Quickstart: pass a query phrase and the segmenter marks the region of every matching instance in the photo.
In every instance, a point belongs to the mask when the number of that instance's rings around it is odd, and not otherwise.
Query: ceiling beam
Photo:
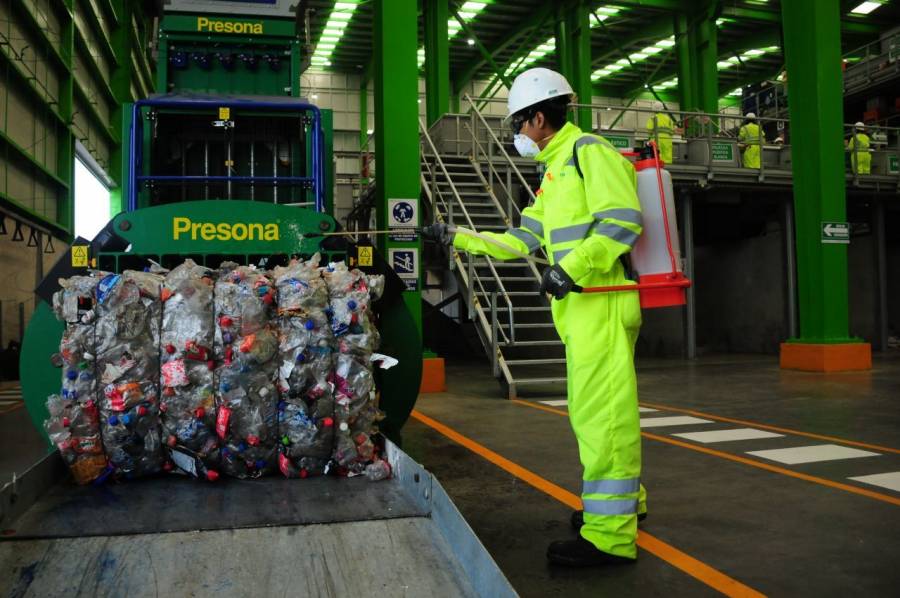
[[[608,41],[607,48],[598,54],[595,49],[595,55],[592,61],[592,66],[596,68],[619,59],[623,53],[627,54],[627,47],[642,41],[655,42],[673,35],[674,22],[672,15],[665,15],[624,36],[616,35],[614,39],[607,33],[600,31],[599,35]]]
[[[492,57],[506,50],[529,33],[533,28],[542,24],[549,13],[554,7],[553,2],[546,2],[542,8],[509,27],[510,34],[491,47],[486,50]],[[453,78],[453,89],[458,90],[463,89],[482,68],[489,62],[483,57],[471,62],[468,67]]]

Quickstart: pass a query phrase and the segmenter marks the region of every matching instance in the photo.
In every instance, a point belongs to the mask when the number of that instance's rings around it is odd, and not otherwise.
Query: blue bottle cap
[[[264,460],[257,460],[255,464],[256,468],[259,469],[264,469],[268,463]]]
[[[279,401],[278,406],[278,410],[283,411],[286,407],[287,403],[284,401]]]
[[[297,363],[302,363],[306,361],[306,359],[305,354],[301,353],[297,355],[296,360]]]
[[[108,424],[114,426],[118,424],[118,417],[115,415],[113,415],[108,418]]]
[[[352,311],[354,311],[357,307],[357,303],[353,300],[349,300],[347,304],[348,308]]]
[[[243,441],[238,444],[237,448],[239,452],[244,452],[247,448],[247,446]]]
[[[66,375],[67,379],[71,380],[75,380],[76,379],[78,375],[77,371],[73,370],[69,370]]]
[[[128,425],[130,424],[132,419],[130,414],[124,414],[121,419],[123,424],[127,426]]]
[[[230,384],[223,382],[220,386],[222,392],[227,392],[231,390],[231,388]]]
[[[310,331],[314,329],[315,328],[315,324],[312,320],[308,320],[305,324],[305,328]]]

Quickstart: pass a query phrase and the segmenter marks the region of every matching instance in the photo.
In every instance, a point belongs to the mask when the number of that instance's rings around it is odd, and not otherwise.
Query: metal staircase
[[[502,261],[483,256],[471,256],[453,251],[450,266],[466,299],[469,315],[492,362],[493,373],[507,389],[510,398],[515,398],[522,390],[559,393],[561,384],[565,383],[565,350],[553,326],[548,299],[538,294],[540,273],[534,264],[522,259]],[[429,129],[420,121],[422,147],[421,183],[436,218],[480,232],[500,232],[519,224],[521,213],[516,200],[520,189],[531,189],[520,170],[506,152],[493,129],[473,104],[469,115],[449,115]]]

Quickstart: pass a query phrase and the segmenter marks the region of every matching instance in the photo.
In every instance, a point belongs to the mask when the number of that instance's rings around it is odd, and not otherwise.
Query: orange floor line
[[[751,421],[715,415],[700,411],[659,404],[648,403],[641,401],[642,406],[682,413],[725,422],[751,426],[768,430],[786,433],[845,444],[868,449],[900,454],[900,449],[867,443],[830,436],[807,432]]]
[[[694,445],[687,442],[647,432],[641,432],[642,436],[646,438],[710,455],[795,478],[852,493],[895,505],[900,506],[900,498],[895,497],[863,488],[795,471],[760,461],[705,447]],[[519,400],[512,400],[512,402],[566,417],[568,417],[568,412],[541,405]]]
[[[763,594],[644,531],[640,531],[637,540],[638,546],[705,584],[727,596],[742,597],[761,597]],[[410,415],[415,419],[475,453],[504,470],[552,497],[574,510],[583,508],[580,497],[545,479],[489,449],[438,421],[415,410]]]

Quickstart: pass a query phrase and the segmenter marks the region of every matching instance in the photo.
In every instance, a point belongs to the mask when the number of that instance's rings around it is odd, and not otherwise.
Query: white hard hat
[[[749,119],[756,119],[756,117],[755,113],[751,112],[749,112],[746,114],[746,118]]]
[[[532,68],[521,73],[514,81],[510,89],[508,97],[508,113],[507,118],[523,109],[549,99],[574,94],[573,89],[563,75],[550,69],[542,68]]]
[[[854,126],[855,126],[856,129],[864,129],[865,127],[864,123],[860,121],[857,121]]]

